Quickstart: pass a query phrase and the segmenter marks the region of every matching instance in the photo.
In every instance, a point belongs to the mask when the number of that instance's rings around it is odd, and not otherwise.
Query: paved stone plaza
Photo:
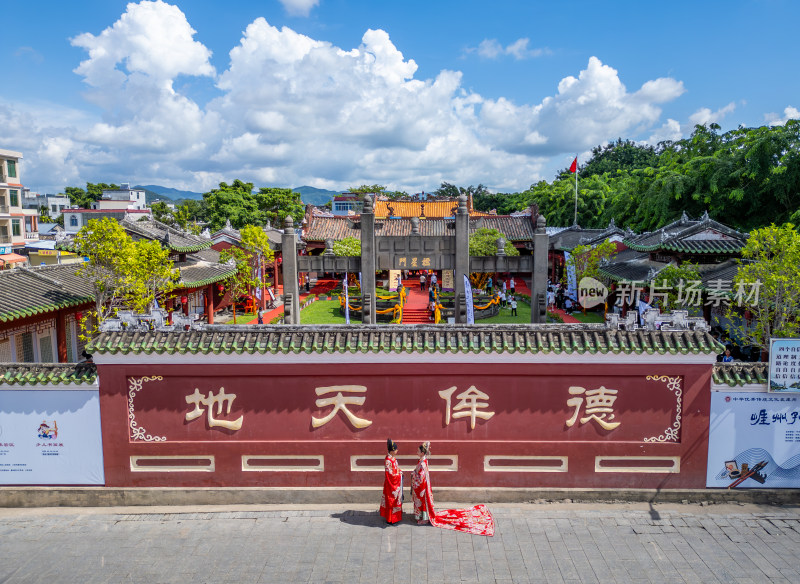
[[[414,525],[407,516],[402,524],[390,527],[365,507],[290,508],[286,507],[26,509],[0,509],[0,583],[46,582],[50,583],[131,582],[154,583],[303,582],[530,582],[587,583],[637,582],[672,583],[729,583],[800,582],[800,509],[749,505],[725,505],[561,504],[491,505],[498,527],[493,539]]]

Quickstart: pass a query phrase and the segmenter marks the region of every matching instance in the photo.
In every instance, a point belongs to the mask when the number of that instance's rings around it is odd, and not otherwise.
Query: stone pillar
[[[300,324],[300,318],[297,251],[296,248],[296,236],[293,224],[293,218],[288,214],[284,222],[284,229],[282,237],[282,263],[284,300],[285,324]]]
[[[66,363],[68,360],[66,326],[66,314],[62,311],[58,311],[56,315],[56,329],[57,355],[57,361],[60,363]]]
[[[455,296],[455,323],[466,323],[466,301],[464,279],[465,275],[469,276],[469,241],[470,229],[466,195],[462,194],[459,198],[458,208],[455,217],[455,272],[454,276]]]
[[[362,324],[375,324],[376,320],[375,312],[376,308],[375,298],[376,294],[375,275],[376,268],[375,243],[375,218],[372,198],[365,194],[361,216],[361,260]]]
[[[209,284],[206,289],[205,294],[206,298],[206,302],[207,324],[214,324],[214,300],[213,302],[214,294],[214,289],[215,284]]]
[[[546,318],[548,258],[549,238],[546,232],[546,222],[543,216],[539,215],[534,236],[533,265],[531,292],[531,323],[546,323]]]

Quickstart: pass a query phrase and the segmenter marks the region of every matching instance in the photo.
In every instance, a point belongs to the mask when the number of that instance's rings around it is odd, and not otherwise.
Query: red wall
[[[314,364],[310,355],[308,365],[99,365],[106,481],[107,486],[326,486],[373,485],[383,480],[379,472],[351,471],[351,455],[384,455],[388,436],[400,443],[401,464],[413,464],[418,443],[431,439],[434,455],[458,455],[457,471],[437,471],[436,484],[440,486],[704,488],[710,399],[710,365],[466,364],[342,365]],[[311,418],[324,418],[334,406],[317,407],[316,401],[336,394],[316,395],[315,387],[362,385],[368,390],[355,396],[364,398],[363,405],[347,405],[352,414],[373,423],[356,429],[341,410],[327,423],[314,429]],[[680,457],[680,473],[595,472],[595,457],[599,456]],[[215,472],[132,472],[130,456],[214,456]],[[484,469],[484,456],[567,456],[568,472],[497,472]],[[291,455],[323,455],[324,472],[243,472],[241,455],[289,455],[273,464],[294,464]],[[213,412],[214,418],[228,422],[243,417],[239,431],[209,425],[207,412],[188,422],[185,417],[196,408],[185,401],[197,388],[204,397],[224,387],[225,394],[236,394],[229,414]],[[576,408],[566,402],[586,396],[570,394],[570,386],[593,390],[602,386],[618,392],[602,418],[618,427],[604,430],[593,418],[581,424],[588,401],[584,398],[577,421],[567,426]],[[478,418],[472,430],[469,417],[455,418],[458,395],[472,387],[488,395],[487,407],[476,410],[495,413],[488,421]],[[133,394],[133,422],[143,436],[158,437],[159,441],[132,437],[128,394]],[[454,386],[450,423],[446,424],[446,401],[437,393]],[[659,436],[678,425],[675,441],[657,442]],[[131,380],[161,375],[161,380],[142,381],[140,390],[131,389]],[[617,464],[650,466],[663,463],[629,460]],[[513,460],[494,460],[492,465],[533,463]],[[647,376],[671,376],[681,385]],[[432,460],[432,470],[451,461]],[[159,464],[187,463],[173,458]],[[359,463],[381,465],[380,460]]]

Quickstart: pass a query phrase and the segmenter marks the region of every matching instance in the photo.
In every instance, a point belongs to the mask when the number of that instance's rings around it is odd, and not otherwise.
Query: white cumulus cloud
[[[284,7],[288,14],[295,16],[308,16],[312,8],[319,5],[319,0],[279,0]]]
[[[689,120],[692,125],[706,125],[712,123],[719,123],[727,114],[732,113],[735,109],[735,103],[732,102],[714,112],[710,108],[706,107],[699,109],[689,117]]]
[[[211,55],[178,8],[158,0],[129,4],[123,16],[99,34],[84,33],[71,41],[88,55],[75,70],[90,87],[88,99],[102,108],[102,117],[63,116],[64,124],[53,123],[57,116],[26,114],[25,123],[16,122],[10,109],[5,133],[26,153],[26,183],[33,188],[100,181],[154,182],[204,191],[222,180],[245,179],[261,185],[310,185],[331,189],[375,182],[410,191],[435,188],[443,181],[459,184],[484,184],[497,189],[519,190],[542,178],[550,157],[585,151],[609,140],[646,131],[657,133],[661,106],[684,93],[683,83],[671,78],[654,79],[629,92],[616,70],[591,56],[584,70],[564,78],[549,95],[531,103],[518,103],[503,97],[491,99],[464,88],[460,71],[442,70],[431,78],[418,78],[418,64],[404,55],[385,30],[367,30],[356,48],[340,47],[258,18],[246,27],[239,43],[230,50],[228,67],[218,75],[209,61]],[[213,80],[221,95],[205,104],[196,103],[174,83],[180,75]],[[526,38],[499,49],[515,58],[531,54]],[[673,120],[661,127],[674,133]],[[0,122],[5,117],[0,103]]]
[[[788,121],[794,119],[800,119],[800,110],[792,106],[788,106],[783,110],[783,115],[774,113],[769,113],[764,116],[765,120],[770,126],[783,125]]]
[[[520,38],[504,47],[497,39],[485,39],[476,47],[471,47],[466,49],[467,53],[476,53],[481,57],[487,59],[497,59],[503,56],[511,56],[518,60],[538,57],[550,54],[550,50],[546,48],[537,48],[533,49],[529,48],[530,39],[526,38]]]

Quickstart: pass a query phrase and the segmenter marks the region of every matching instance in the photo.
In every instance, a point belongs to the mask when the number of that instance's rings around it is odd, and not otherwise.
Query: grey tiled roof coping
[[[97,354],[157,354],[284,353],[458,353],[597,354],[718,354],[723,348],[705,331],[624,331],[606,328],[604,324],[488,325],[421,325],[392,326],[358,325],[200,325],[189,331],[159,332],[104,332],[92,341],[88,350]]]
[[[90,385],[94,383],[97,377],[96,366],[92,363],[0,363],[0,386],[16,385],[25,386],[60,385]]]

